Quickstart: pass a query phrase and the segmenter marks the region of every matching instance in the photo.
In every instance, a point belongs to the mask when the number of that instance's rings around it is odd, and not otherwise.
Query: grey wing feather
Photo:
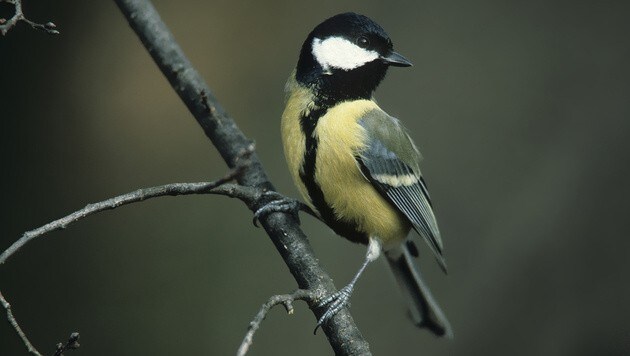
[[[357,158],[362,172],[378,191],[406,216],[411,223],[415,231],[426,241],[441,267],[446,272],[446,266],[442,253],[443,248],[441,238],[426,185],[422,177],[419,166],[421,156],[408,134],[399,121],[380,110],[374,110],[366,114],[359,122],[365,129],[368,137],[367,145]]]

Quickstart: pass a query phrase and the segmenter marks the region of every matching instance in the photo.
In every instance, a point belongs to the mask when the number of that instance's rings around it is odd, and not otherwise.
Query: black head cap
[[[369,98],[384,77],[389,66],[411,66],[410,62],[394,51],[392,41],[382,27],[366,16],[349,12],[334,16],[326,20],[314,28],[305,41],[302,47],[296,73],[296,79],[301,83],[312,87],[321,94],[333,99],[342,100],[358,98]]]

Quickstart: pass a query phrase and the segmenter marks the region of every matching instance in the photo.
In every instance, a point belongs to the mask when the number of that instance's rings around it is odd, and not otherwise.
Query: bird
[[[392,41],[383,28],[367,16],[348,11],[326,19],[312,30],[302,45],[297,64],[285,86],[286,104],[281,120],[281,133],[286,161],[294,182],[309,208],[337,234],[353,242],[367,245],[365,260],[350,283],[335,293],[321,300],[318,307],[325,308],[315,330],[347,305],[359,278],[369,264],[383,253],[408,303],[411,317],[417,327],[426,328],[438,336],[453,336],[450,323],[427,287],[414,260],[418,255],[418,249],[409,234],[412,229],[424,240],[441,268],[446,272],[442,241],[425,181],[420,170],[421,154],[403,124],[380,108],[373,97],[374,91],[384,78],[389,67],[411,67],[412,63],[394,50]],[[254,217],[294,205],[276,202],[258,211]]]

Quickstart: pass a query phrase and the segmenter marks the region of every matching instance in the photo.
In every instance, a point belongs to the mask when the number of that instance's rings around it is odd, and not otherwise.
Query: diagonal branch
[[[238,151],[247,146],[250,142],[220,105],[200,75],[192,66],[153,6],[148,0],[114,0],[139,38],[171,85],[188,108],[221,155],[229,167],[234,167]],[[307,289],[319,295],[330,295],[336,291],[332,280],[319,263],[305,235],[300,229],[297,218],[287,213],[272,213],[261,218],[262,224],[296,281],[300,289]],[[339,355],[370,355],[369,346],[356,326],[347,308],[344,308],[322,327],[335,353]],[[273,187],[255,153],[251,157],[251,163],[237,179],[240,184],[251,187],[260,187],[273,191]],[[309,305],[317,318],[321,316],[322,312],[312,301]],[[255,212],[265,204],[262,200],[248,207]]]
[[[36,356],[43,356],[37,350],[31,343],[17,322],[11,310],[11,306],[6,300],[0,291],[0,303],[5,310],[7,314],[7,318],[13,329],[15,330],[26,347],[29,353]]]

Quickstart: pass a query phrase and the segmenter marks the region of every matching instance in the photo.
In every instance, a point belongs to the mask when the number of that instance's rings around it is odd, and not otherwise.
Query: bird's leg
[[[254,226],[258,226],[258,221],[263,217],[274,212],[282,212],[294,214],[299,221],[298,212],[301,210],[319,219],[316,213],[307,205],[295,199],[286,197],[274,191],[268,191],[262,194],[274,200],[272,200],[254,212],[253,221]]]
[[[316,307],[322,307],[327,306],[326,310],[318,320],[314,333],[315,333],[320,326],[332,317],[344,307],[348,304],[351,295],[355,285],[359,278],[370,262],[376,260],[380,255],[382,244],[378,238],[374,237],[370,237],[369,240],[368,248],[365,259],[359,270],[353,278],[350,283],[335,293],[329,296],[320,302]]]

